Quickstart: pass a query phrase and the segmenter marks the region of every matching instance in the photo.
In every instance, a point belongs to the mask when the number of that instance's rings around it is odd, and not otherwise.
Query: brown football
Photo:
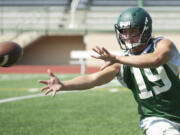
[[[4,41],[6,42],[1,42],[0,45],[0,66],[3,67],[8,67],[13,65],[19,61],[23,54],[23,50],[21,46],[18,44],[14,42],[10,41]]]

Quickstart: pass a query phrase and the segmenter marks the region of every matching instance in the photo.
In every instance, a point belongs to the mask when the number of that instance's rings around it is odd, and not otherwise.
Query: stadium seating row
[[[33,32],[35,31],[39,33],[60,33],[70,31],[113,31],[116,20],[120,13],[125,9],[130,6],[140,6],[140,0],[110,0],[75,0],[78,4],[74,12],[72,12],[72,0],[18,0],[0,0],[0,30],[1,34],[6,34],[6,32],[15,33],[19,35],[25,32]],[[149,11],[153,19],[153,29],[156,31],[176,31],[180,30],[180,7],[180,0],[141,0],[142,4],[145,9]]]
[[[172,1],[166,0],[132,0],[110,0],[112,1],[106,0],[80,0],[79,2],[81,7],[83,5],[101,6],[138,6],[138,3],[141,1],[144,7],[145,6],[178,6],[180,5],[180,1],[178,0],[170,0]],[[0,0],[0,5],[3,6],[58,6],[66,6],[71,4],[72,0],[29,0]]]

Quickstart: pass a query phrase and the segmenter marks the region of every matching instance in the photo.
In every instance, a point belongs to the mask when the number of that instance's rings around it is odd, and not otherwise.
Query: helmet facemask
[[[131,36],[129,37],[124,37],[124,35],[123,30],[126,30],[124,29],[119,29],[118,30],[117,25],[115,25],[116,36],[120,45],[121,49],[126,50],[128,50],[138,46],[141,45],[141,41],[142,35],[141,30],[137,29],[140,31],[138,32],[131,34]],[[127,40],[130,40],[131,43],[128,43]],[[139,37],[138,42],[136,38]]]

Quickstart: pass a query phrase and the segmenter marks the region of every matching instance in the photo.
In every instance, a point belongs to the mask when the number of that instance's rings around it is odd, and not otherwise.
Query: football
[[[14,42],[10,41],[4,41],[6,42],[1,42],[0,45],[0,66],[3,67],[9,67],[17,63],[21,58],[23,54],[23,50],[21,46],[18,44]]]

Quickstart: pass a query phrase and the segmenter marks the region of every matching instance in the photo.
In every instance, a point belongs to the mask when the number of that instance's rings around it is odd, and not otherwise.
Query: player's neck
[[[148,44],[143,44],[145,45],[142,45],[136,48],[131,49],[130,52],[135,55],[139,55],[140,54],[147,48]]]

